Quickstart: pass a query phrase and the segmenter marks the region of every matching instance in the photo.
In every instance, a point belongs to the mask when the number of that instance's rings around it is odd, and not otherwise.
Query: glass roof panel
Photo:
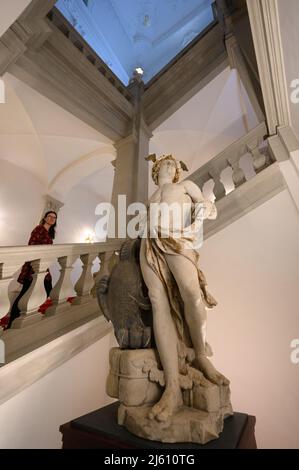
[[[56,6],[65,17],[85,40],[126,86],[136,68],[141,67],[144,73],[143,78],[145,84],[166,65],[214,20],[212,4],[215,0],[62,0],[58,0]]]

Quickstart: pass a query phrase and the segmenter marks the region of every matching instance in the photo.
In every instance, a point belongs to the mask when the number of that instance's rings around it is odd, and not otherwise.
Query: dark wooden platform
[[[161,449],[191,449],[195,450],[204,449],[256,449],[256,444],[254,430],[256,420],[255,417],[240,413],[233,413],[235,415],[226,419],[224,429],[219,438],[204,445],[180,443],[174,444],[165,444],[158,442],[146,440],[136,437],[124,428],[117,424],[117,410],[119,403],[117,402],[90,413],[60,426],[60,432],[62,433],[63,449]]]

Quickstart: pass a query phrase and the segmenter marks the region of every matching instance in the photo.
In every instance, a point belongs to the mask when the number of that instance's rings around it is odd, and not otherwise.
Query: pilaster
[[[269,147],[272,154],[278,162],[289,192],[299,213],[299,141],[290,126],[283,126],[278,129],[277,135],[273,136],[269,139]]]
[[[269,134],[275,134],[277,126],[286,126],[290,125],[290,113],[282,46],[278,11],[277,0],[247,0],[247,4],[259,72],[266,112],[267,122],[269,130]]]
[[[134,202],[146,204],[148,199],[148,163],[145,159],[149,153],[149,140],[152,134],[143,117],[142,101],[143,89],[143,82],[135,79],[130,86],[130,91],[134,99],[134,114],[129,135],[115,143],[115,147],[117,151],[117,157],[113,164],[115,168],[115,172],[112,195],[112,204],[115,210],[116,218],[116,237],[126,238],[124,228],[119,231],[120,221],[124,227],[129,219],[124,213],[129,205]],[[118,205],[118,195],[126,195],[126,204]]]

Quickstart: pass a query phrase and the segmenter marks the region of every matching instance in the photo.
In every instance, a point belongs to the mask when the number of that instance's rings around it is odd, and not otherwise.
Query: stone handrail
[[[216,200],[217,201],[224,197],[227,193],[225,186],[222,180],[222,174],[229,166],[232,170],[232,181],[235,189],[247,181],[244,171],[240,166],[240,158],[247,154],[251,154],[252,164],[252,168],[256,174],[263,170],[273,162],[268,154],[266,137],[267,133],[266,123],[262,122],[256,127],[249,132],[249,133],[232,144],[189,176],[188,178],[196,183],[201,189],[208,181],[213,180],[214,182],[213,192]]]
[[[0,319],[4,317],[9,311],[11,304],[9,297],[9,286],[15,275],[25,262],[30,262],[34,272],[33,279],[29,289],[20,300],[19,305],[21,316],[13,322],[13,329],[18,329],[35,323],[40,320],[39,308],[46,299],[46,293],[44,287],[44,278],[48,268],[57,260],[61,268],[60,276],[50,295],[52,305],[46,312],[46,316],[52,316],[78,305],[85,304],[93,300],[91,292],[95,282],[91,269],[94,260],[99,257],[101,262],[100,273],[103,273],[109,260],[114,253],[120,249],[121,241],[116,240],[103,243],[85,244],[39,245],[8,247],[0,247]],[[70,277],[74,262],[80,257],[82,263],[82,273],[75,286],[72,285]],[[71,305],[67,300],[75,290],[77,295]]]

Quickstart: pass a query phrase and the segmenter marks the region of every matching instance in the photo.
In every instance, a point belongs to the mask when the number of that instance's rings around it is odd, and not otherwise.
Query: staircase
[[[206,196],[215,200],[218,211],[218,217],[214,220],[207,220],[204,225],[204,238],[206,239],[213,235],[280,192],[286,187],[279,165],[275,160],[268,146],[267,131],[264,121],[246,135],[228,147],[222,152],[197,170],[187,178],[198,185]],[[205,190],[212,187],[212,195],[210,190],[210,194]]]

